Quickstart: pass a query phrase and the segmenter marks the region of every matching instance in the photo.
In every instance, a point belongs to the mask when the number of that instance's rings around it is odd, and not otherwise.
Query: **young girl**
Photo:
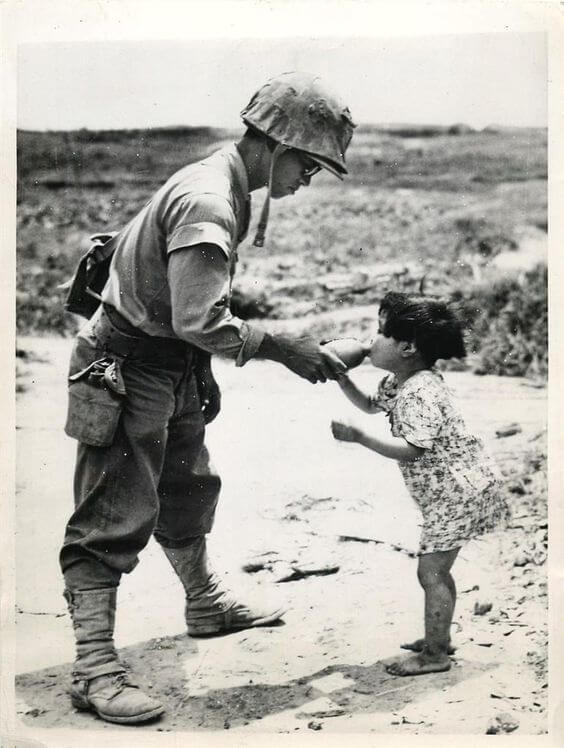
[[[448,655],[453,653],[449,635],[456,599],[456,588],[450,570],[463,543],[496,528],[507,518],[507,507],[498,490],[497,469],[484,452],[481,442],[469,433],[461,417],[454,407],[442,376],[433,366],[438,359],[461,358],[465,356],[461,325],[447,304],[433,299],[388,292],[380,306],[378,333],[368,352],[372,365],[392,373],[380,381],[376,396],[365,394],[343,373],[338,380],[341,389],[351,402],[367,413],[386,412],[391,422],[391,436],[384,438],[371,436],[355,426],[336,421],[331,422],[335,439],[360,444],[386,457],[397,460],[407,487],[422,512],[423,522],[419,553],[418,578],[425,594],[425,637],[402,647],[417,652],[406,658],[395,660],[385,667],[390,674],[405,676],[449,670],[451,663]]]

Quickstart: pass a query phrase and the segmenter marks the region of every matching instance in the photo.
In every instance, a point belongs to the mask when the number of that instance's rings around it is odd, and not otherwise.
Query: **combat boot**
[[[210,635],[271,624],[281,618],[285,611],[283,608],[261,608],[239,602],[233,594],[223,586],[219,578],[210,566],[207,554],[206,537],[202,535],[193,539],[188,546],[181,548],[163,548],[165,554],[182,583],[186,592],[185,617],[189,636]]]
[[[77,658],[74,665],[70,692],[72,705],[77,709],[92,711],[106,721],[127,724],[137,724],[157,717],[165,711],[161,704],[143,693],[136,684],[131,681],[117,655],[113,641],[117,588],[103,588],[90,590],[64,590],[75,633]]]

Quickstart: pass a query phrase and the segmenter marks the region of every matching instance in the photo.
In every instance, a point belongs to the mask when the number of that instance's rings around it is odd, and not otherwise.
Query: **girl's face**
[[[271,195],[275,199],[284,197],[295,193],[300,187],[309,185],[312,176],[320,170],[320,167],[304,153],[294,150],[286,150],[276,160],[273,172]]]
[[[380,312],[378,332],[376,336],[373,340],[370,349],[369,357],[373,366],[395,373],[402,362],[402,357],[400,351],[401,342],[396,340],[392,337],[387,337],[382,333],[385,327],[386,317],[385,313]]]

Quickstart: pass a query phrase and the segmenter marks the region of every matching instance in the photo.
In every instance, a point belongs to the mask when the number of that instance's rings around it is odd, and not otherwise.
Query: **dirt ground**
[[[52,728],[119,733],[123,744],[137,745],[146,732],[237,733],[240,737],[288,735],[388,734],[481,735],[489,730],[536,736],[547,730],[546,457],[546,390],[521,379],[446,372],[468,420],[494,451],[507,478],[514,516],[508,531],[468,545],[461,552],[453,570],[459,593],[452,634],[457,649],[450,672],[402,679],[387,674],[382,663],[401,652],[399,644],[422,635],[422,595],[415,574],[419,516],[407,494],[395,464],[355,445],[337,444],[328,426],[334,416],[366,418],[345,401],[335,384],[312,386],[272,363],[252,362],[242,369],[218,360],[215,369],[223,391],[223,411],[209,430],[209,445],[225,486],[210,544],[216,567],[225,571],[230,586],[257,599],[275,599],[289,608],[282,624],[209,639],[190,639],[184,634],[182,590],[156,544],[151,543],[120,588],[116,640],[121,653],[147,691],[162,700],[167,712],[161,720],[141,728],[118,727],[73,710],[64,692],[73,657],[73,637],[64,604],[57,555],[70,509],[74,444],[62,432],[66,401],[65,376],[71,341],[59,338],[21,338],[17,344],[27,355],[21,359],[18,407],[16,545],[17,592],[16,711],[21,730],[35,728],[46,742]],[[353,375],[360,381],[375,380],[380,373],[364,364]],[[496,436],[510,421],[519,424],[518,434]],[[371,416],[375,430],[384,424]]]

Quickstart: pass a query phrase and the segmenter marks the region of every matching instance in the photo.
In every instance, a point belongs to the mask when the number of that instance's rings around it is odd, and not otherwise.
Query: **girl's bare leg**
[[[449,657],[450,633],[456,598],[456,587],[450,571],[460,549],[448,551],[431,553],[420,556],[418,568],[418,578],[425,593],[425,638],[420,652],[416,655],[397,659],[386,665],[386,670],[391,674],[405,676],[450,670],[451,664]]]
[[[417,652],[423,652],[426,643],[425,638],[420,638],[413,642],[400,644],[400,648]],[[444,581],[449,585],[452,601],[453,611],[454,613],[454,607],[456,600],[456,588],[455,581],[449,571]],[[452,646],[450,638],[450,631],[449,636],[447,654],[452,655],[456,652],[456,647]]]

